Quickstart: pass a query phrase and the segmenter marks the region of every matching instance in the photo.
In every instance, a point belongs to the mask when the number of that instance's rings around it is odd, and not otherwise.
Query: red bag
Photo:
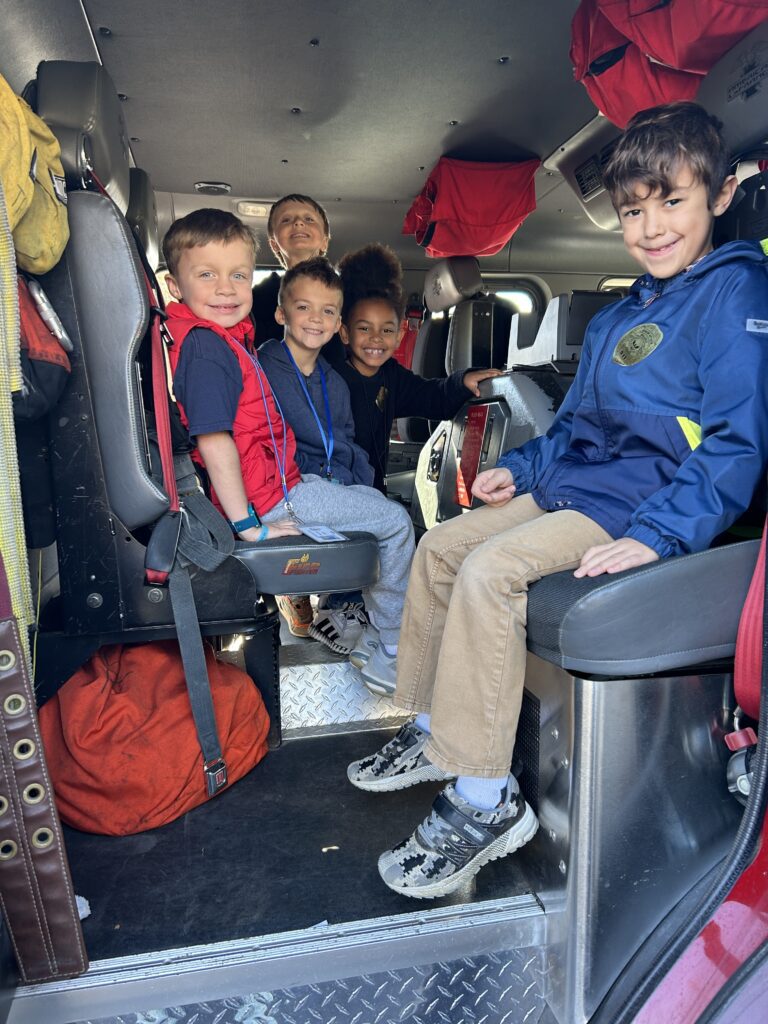
[[[573,18],[570,55],[576,80],[582,82],[597,108],[617,126],[624,128],[635,113],[656,105],[694,98],[701,83],[701,75],[668,67],[653,61],[635,44],[628,40],[605,16],[600,7],[600,0],[583,0]]]
[[[202,769],[202,756],[192,717],[178,644],[173,640],[131,646],[115,645],[103,647],[39,710],[40,726],[57,805],[62,820],[83,831],[112,835],[129,835],[166,824],[208,799]],[[269,719],[261,697],[252,680],[238,667],[216,659],[212,650],[206,646],[206,664],[213,697],[217,728],[231,783],[245,775],[265,756]]]
[[[636,44],[642,53],[672,68],[700,74],[705,73],[746,34],[768,18],[768,6],[765,0],[662,0],[597,0],[597,7],[614,28],[630,41]]]
[[[413,234],[429,256],[436,257],[493,255],[502,249],[526,217],[536,207],[534,175],[540,164],[538,159],[515,163],[490,163],[466,161],[442,157],[432,170],[421,192],[414,201],[405,217],[402,234]]]

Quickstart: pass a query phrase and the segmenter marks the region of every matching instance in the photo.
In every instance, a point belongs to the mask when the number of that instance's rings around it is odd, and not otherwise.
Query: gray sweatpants
[[[393,647],[398,641],[404,600],[414,549],[413,527],[409,515],[403,506],[388,499],[375,489],[361,485],[344,486],[328,482],[313,474],[307,474],[288,494],[297,518],[307,524],[320,523],[339,531],[363,531],[373,534],[379,540],[380,576],[379,581],[363,591],[367,608],[384,644]],[[284,500],[260,518],[267,523],[289,517]]]

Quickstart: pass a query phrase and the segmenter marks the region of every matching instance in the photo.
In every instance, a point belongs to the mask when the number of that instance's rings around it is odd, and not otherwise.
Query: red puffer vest
[[[237,358],[241,373],[243,385],[232,432],[239,455],[242,474],[247,497],[260,515],[270,510],[284,497],[278,465],[270,433],[267,412],[281,458],[283,451],[283,424],[275,405],[266,375],[260,375],[264,390],[263,395],[252,359],[242,344],[227,330],[205,319],[197,317],[183,303],[172,303],[168,305],[166,326],[175,343],[168,348],[172,371],[175,375],[183,344],[190,331],[196,327],[207,328],[220,336]],[[296,444],[292,430],[286,423],[286,483],[288,490],[301,481],[300,473],[295,461]],[[245,341],[251,341],[253,336],[250,322],[244,321],[233,328],[233,333],[242,334]],[[179,407],[184,425],[188,427],[188,420],[180,402]],[[213,492],[212,501],[221,511],[221,506]]]

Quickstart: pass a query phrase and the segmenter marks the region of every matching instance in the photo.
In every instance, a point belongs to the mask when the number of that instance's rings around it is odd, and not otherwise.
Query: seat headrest
[[[130,168],[130,200],[126,216],[127,221],[143,250],[151,268],[156,271],[159,261],[159,233],[157,211],[154,192],[149,175],[144,170],[137,168]]]
[[[464,299],[472,297],[482,290],[483,284],[477,259],[470,256],[459,256],[440,260],[432,266],[425,277],[424,298],[428,309],[433,312],[445,311]]]
[[[764,243],[768,238],[768,170],[751,175],[743,180],[730,207],[715,223],[715,246],[731,240],[749,240]]]
[[[48,125],[60,143],[62,160],[68,186],[75,189],[82,188],[88,169],[92,169],[120,210],[125,213],[129,199],[129,152],[127,132],[121,103],[112,80],[104,67],[95,62],[44,61],[39,64],[37,72],[37,113]]]

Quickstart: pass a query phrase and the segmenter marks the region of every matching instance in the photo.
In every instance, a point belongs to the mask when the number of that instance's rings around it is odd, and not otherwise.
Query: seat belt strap
[[[227,770],[218,737],[213,703],[205,660],[203,643],[196,611],[188,568],[177,563],[169,575],[169,589],[192,714],[203,757],[206,789],[209,796],[213,796],[227,785]]]
[[[734,665],[734,685],[736,698],[740,706],[750,717],[757,718],[759,714],[762,663],[764,655],[763,636],[763,624],[765,597],[766,567],[766,538],[768,531],[768,518],[766,518],[756,565],[741,615],[737,635]]]

